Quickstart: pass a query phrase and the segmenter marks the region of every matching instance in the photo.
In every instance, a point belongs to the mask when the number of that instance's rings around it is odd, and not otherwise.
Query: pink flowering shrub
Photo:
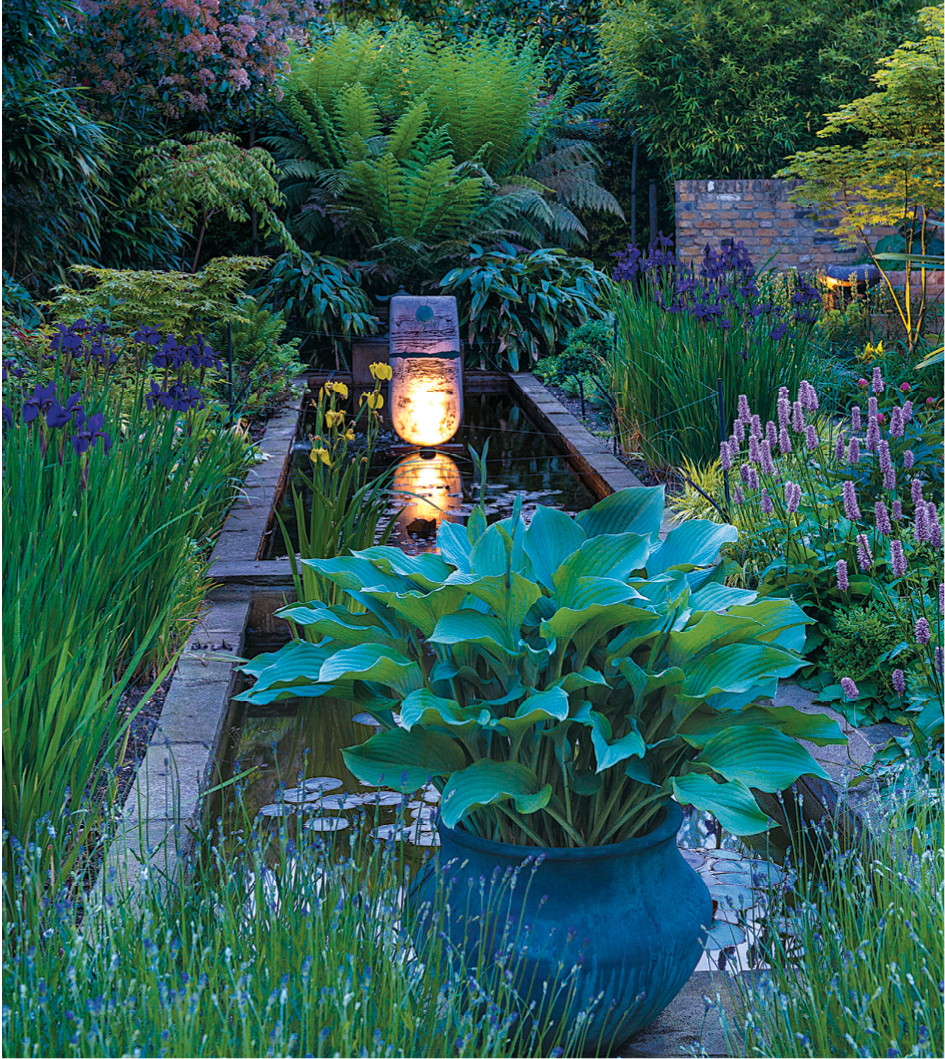
[[[88,88],[100,109],[119,115],[126,107],[147,106],[166,119],[178,120],[194,113],[218,113],[223,106],[240,111],[252,93],[267,91],[283,68],[292,40],[303,38],[306,26],[324,5],[323,0],[198,0],[77,0],[80,11],[68,49],[66,78]]]
[[[858,607],[881,608],[895,634],[892,648],[875,652],[874,666],[865,673],[834,672],[821,692],[821,701],[839,702],[854,722],[894,714],[907,707],[924,710],[934,703],[936,725],[941,729],[942,665],[942,415],[934,405],[912,406],[907,390],[887,388],[878,367],[867,384],[866,408],[855,407],[848,422],[828,432],[820,418],[818,393],[805,380],[794,399],[784,387],[779,391],[776,419],[763,424],[741,400],[731,437],[720,446],[721,462],[733,478],[733,502],[760,530],[767,549],[767,564],[761,574],[761,591],[774,595],[789,594],[817,620],[807,642],[809,657],[818,663],[839,615]],[[869,701],[878,687],[893,688],[893,702]]]

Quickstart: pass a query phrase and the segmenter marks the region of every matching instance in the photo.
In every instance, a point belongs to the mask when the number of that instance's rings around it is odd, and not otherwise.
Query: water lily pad
[[[711,879],[706,878],[711,896],[722,908],[732,908],[751,909],[754,905],[757,898],[750,887],[731,884],[723,884],[713,885]]]
[[[273,803],[262,806],[258,811],[257,816],[269,818],[273,818],[289,816],[296,812],[296,807],[291,804],[285,804]]]
[[[407,796],[398,792],[390,790],[379,790],[375,793],[365,794],[363,804],[370,806],[391,807],[400,806],[406,802]]]
[[[713,849],[704,851],[715,859],[728,860],[742,860],[746,859],[743,853],[736,850],[720,849]]]
[[[304,824],[305,830],[324,832],[338,831],[350,827],[350,821],[343,817],[313,817]]]
[[[423,800],[429,803],[436,804],[440,803],[441,797],[440,792],[434,787],[424,787],[422,793]]]
[[[327,791],[334,790],[342,786],[342,780],[332,777],[313,777],[315,778],[306,779],[302,785],[305,790],[310,792],[317,791]]]
[[[370,837],[384,841],[403,841],[407,838],[406,830],[402,825],[392,824],[377,826],[370,833]]]
[[[324,796],[319,796],[314,806],[321,809],[333,812],[348,809],[352,809],[360,805],[373,802],[373,797],[369,794],[354,794],[346,792],[331,794]]]

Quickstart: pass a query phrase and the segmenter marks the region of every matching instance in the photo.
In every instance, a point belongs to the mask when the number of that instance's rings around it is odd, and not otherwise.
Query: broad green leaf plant
[[[584,847],[613,843],[646,833],[670,797],[711,812],[734,834],[759,833],[769,825],[750,790],[782,791],[802,774],[826,775],[795,736],[821,744],[845,741],[834,722],[762,701],[802,665],[805,613],[790,599],[768,599],[722,584],[718,548],[738,534],[732,527],[693,520],[658,538],[664,507],[663,488],[637,488],[615,493],[575,518],[541,506],[527,526],[519,512],[487,528],[483,510],[475,509],[466,527],[444,523],[438,537],[440,553],[410,557],[393,547],[372,547],[350,556],[307,563],[346,592],[356,609],[312,601],[286,607],[279,613],[314,634],[246,664],[256,683],[239,697],[258,705],[291,697],[332,697],[372,713],[382,731],[344,752],[348,767],[361,780],[415,790],[432,779],[442,794],[441,820],[491,839],[543,847]]]

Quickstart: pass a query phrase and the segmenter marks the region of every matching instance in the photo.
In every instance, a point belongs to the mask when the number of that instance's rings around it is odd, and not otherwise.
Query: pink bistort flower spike
[[[734,491],[734,500],[737,505],[741,505],[745,502],[745,497],[742,489],[740,485],[736,484]]]
[[[748,472],[746,482],[747,486],[754,491],[759,488],[759,477],[758,472],[755,466],[752,465],[748,467]]]
[[[836,565],[836,572],[837,586],[840,591],[847,591],[849,588],[849,580],[847,568],[847,564],[845,560],[839,560]]]
[[[763,488],[761,492],[761,510],[763,514],[768,515],[772,514],[774,510],[773,502],[768,492],[767,488]]]
[[[856,465],[860,459],[860,443],[858,437],[853,437],[849,442],[847,460],[850,465]]]
[[[882,376],[881,368],[878,365],[873,368],[872,377],[872,382],[871,386],[873,393],[878,394],[882,393],[885,388],[885,383]]]
[[[844,512],[847,519],[853,522],[857,521],[861,518],[861,514],[858,504],[854,483],[846,480],[843,484],[843,492]]]
[[[897,668],[893,670],[892,679],[893,687],[898,697],[902,697],[905,693],[906,687],[905,675],[902,669]]]
[[[900,437],[904,436],[904,422],[901,407],[895,406],[891,413],[889,433],[890,437]]]
[[[792,408],[792,414],[791,425],[794,431],[799,434],[804,432],[807,424],[805,420],[803,408],[799,401],[795,401]]]
[[[846,451],[845,432],[841,432],[838,434],[835,446],[834,455],[835,460],[839,462],[844,459]]]
[[[789,454],[792,450],[792,445],[787,427],[781,427],[779,434],[779,439],[778,443],[779,449],[782,454]]]
[[[743,420],[737,418],[733,424],[733,435],[741,445],[745,439],[745,424]]]
[[[759,415],[755,414],[751,416],[750,425],[750,435],[760,439],[763,435],[762,425]]]
[[[923,499],[923,483],[921,478],[917,477],[912,480],[911,487],[911,497],[914,504],[918,505]]]
[[[945,662],[945,649],[941,646],[935,647],[934,658],[934,663],[936,671],[940,674],[943,672],[943,662]]]
[[[815,427],[810,424],[806,427],[805,434],[805,443],[808,450],[813,451],[819,447],[819,439]]]
[[[731,469],[732,465],[731,452],[727,442],[720,442],[720,457],[722,469],[726,471]]]
[[[761,464],[762,472],[767,475],[774,475],[775,469],[771,445],[767,438],[760,444],[761,456]]]
[[[743,463],[739,468],[739,474],[742,484],[748,484],[748,478],[749,464]]]
[[[749,458],[752,463],[759,464],[761,461],[761,454],[758,436],[751,434],[749,438]]]
[[[857,699],[859,696],[859,691],[853,680],[848,677],[841,678],[841,687],[847,699]]]
[[[777,443],[778,437],[778,429],[773,421],[769,420],[766,425],[765,435],[771,450],[773,450]]]
[[[869,418],[866,435],[865,444],[868,451],[875,452],[881,439],[878,421],[876,417],[871,415]]]
[[[891,555],[893,576],[899,578],[905,576],[907,569],[907,564],[902,543],[899,539],[894,539],[891,543]]]
[[[877,501],[874,507],[877,531],[886,536],[891,535],[892,528],[887,507],[882,501]]]
[[[903,403],[902,410],[903,419],[905,423],[909,423],[913,417],[913,404],[911,400],[908,400]],[[934,403],[934,399],[932,398],[927,399]]]
[[[790,481],[785,484],[784,493],[786,510],[790,514],[795,513],[798,508],[802,493],[799,485]]]
[[[906,470],[913,468],[915,457],[914,453],[911,449],[907,449],[903,454],[903,464]]]
[[[945,614],[945,583],[941,583],[939,589],[939,599],[940,613]]]
[[[934,503],[928,502],[926,505],[927,517],[929,525],[930,535],[930,542],[933,548],[937,550],[941,548],[943,538],[942,529]]]
[[[915,640],[921,645],[927,645],[931,639],[931,632],[929,623],[926,618],[922,617],[915,622]]]
[[[778,425],[780,430],[785,428],[790,424],[791,408],[791,402],[787,395],[786,389],[782,386],[781,393],[778,399],[777,406]]]
[[[873,557],[868,538],[865,532],[857,535],[856,541],[857,545],[857,558],[858,564],[862,570],[868,570],[872,567]]]
[[[931,532],[929,527],[927,510],[923,502],[916,505],[913,530],[916,543],[922,543],[931,541]]]
[[[901,522],[903,517],[901,501],[897,499],[893,501],[892,509],[893,513],[893,519],[898,522]]]
[[[854,406],[851,412],[851,427],[853,431],[858,432],[861,430],[862,426],[861,410],[859,406]]]
[[[748,423],[751,418],[751,413],[747,397],[744,393],[738,395],[737,410],[737,417],[744,423]]]
[[[870,397],[868,400],[868,416],[876,416],[878,413],[878,402],[876,397]]]

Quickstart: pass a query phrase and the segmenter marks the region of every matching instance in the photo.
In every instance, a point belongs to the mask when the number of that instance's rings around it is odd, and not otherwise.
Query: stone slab
[[[841,715],[826,705],[815,703],[816,693],[803,688],[794,682],[781,682],[773,701],[776,706],[792,706],[807,714],[824,714],[837,722],[841,730],[848,738],[848,745],[837,744],[820,747],[807,741],[799,740],[838,784],[848,780],[873,759],[873,748],[868,740]]]
[[[730,975],[721,972],[699,971],[693,974],[680,993],[655,1021],[620,1046],[616,1053],[622,1059],[637,1059],[641,1057],[676,1057],[690,1055],[717,1057],[728,1057],[730,1053],[718,1011],[719,1006],[727,1014],[735,1011],[735,1001],[731,991]],[[708,1011],[704,996],[710,1000]],[[733,1021],[728,1017],[730,1027]]]
[[[123,818],[126,825],[135,824],[141,821],[172,821],[189,822],[196,819],[199,803],[214,761],[214,749],[202,742],[168,743],[152,741],[124,807]]]
[[[167,696],[155,734],[155,740],[165,740],[170,744],[201,742],[209,750],[216,746],[221,735],[228,708],[232,679],[196,685],[174,682]]]

